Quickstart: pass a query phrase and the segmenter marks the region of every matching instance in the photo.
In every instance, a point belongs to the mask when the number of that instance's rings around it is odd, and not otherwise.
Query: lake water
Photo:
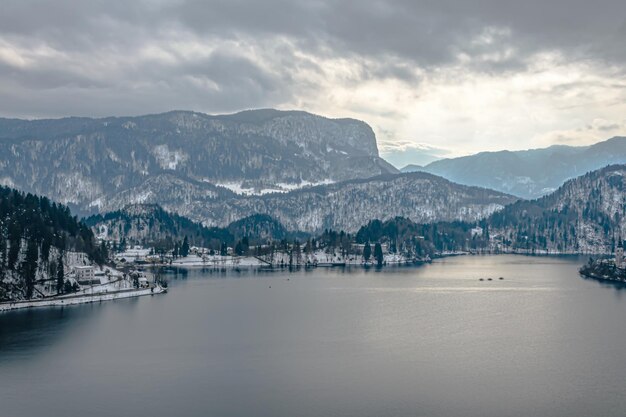
[[[170,292],[165,295],[71,307],[43,309],[0,314],[0,415],[8,417],[139,416],[446,416],[568,416],[626,416],[626,293],[618,288],[579,277],[576,270],[585,259],[508,256],[467,256],[439,260],[425,266],[382,269],[323,270],[272,273],[255,271],[221,273],[196,270],[169,276]],[[480,282],[479,278],[502,276],[506,279]]]

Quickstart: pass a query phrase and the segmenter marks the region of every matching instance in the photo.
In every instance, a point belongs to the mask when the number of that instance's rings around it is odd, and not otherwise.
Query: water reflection
[[[584,276],[580,276],[586,281],[591,281],[595,283],[599,286],[608,289],[612,289],[616,297],[620,299],[624,297],[626,288],[626,283],[622,282],[605,280],[600,280],[589,277]]]
[[[40,350],[48,348],[69,333],[89,323],[99,311],[98,305],[88,304],[87,305],[63,307],[58,308],[50,307],[0,313],[0,361],[8,357],[23,356],[28,356]]]

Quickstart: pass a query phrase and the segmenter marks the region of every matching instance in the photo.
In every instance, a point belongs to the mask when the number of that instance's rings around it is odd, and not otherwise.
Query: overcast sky
[[[588,144],[626,132],[626,4],[623,0],[593,1],[567,0],[370,0],[348,1],[316,0],[230,0],[226,1],[148,0],[55,1],[3,0],[0,5],[0,115],[8,117],[38,117],[135,115],[181,109],[213,113],[226,113],[252,108],[302,109],[330,117],[354,117],[368,122],[375,129],[382,154],[397,164],[432,157],[458,155],[484,150],[523,149],[558,144]]]

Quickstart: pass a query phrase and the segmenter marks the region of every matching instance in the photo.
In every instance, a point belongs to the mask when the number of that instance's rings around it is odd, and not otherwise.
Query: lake
[[[0,415],[9,417],[138,416],[448,416],[568,416],[626,416],[625,376],[626,372],[626,293],[617,287],[581,278],[576,271],[586,258],[503,256],[464,256],[438,260],[429,265],[381,269],[317,269],[292,273],[252,271],[233,272],[189,271],[169,274],[169,294],[64,308],[49,308],[0,314]],[[491,276],[495,281],[478,281]]]

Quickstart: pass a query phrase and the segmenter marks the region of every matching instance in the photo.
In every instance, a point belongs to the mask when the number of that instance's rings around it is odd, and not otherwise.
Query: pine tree
[[[7,268],[10,270],[14,269],[16,263],[18,258],[21,247],[21,228],[16,219],[9,226],[8,235],[9,247],[7,261]]]
[[[100,252],[101,260],[104,264],[105,263],[109,260],[109,251],[106,242],[103,240],[101,243],[100,248]]]
[[[371,256],[372,252],[372,250],[369,242],[368,240],[365,244],[363,252],[363,256],[366,262],[368,262]]]
[[[374,252],[374,256],[377,262],[378,266],[382,266],[384,258],[382,249],[381,244],[377,242],[375,245]]]
[[[185,236],[180,250],[180,255],[183,257],[187,257],[190,249],[187,236]]]
[[[26,294],[27,299],[33,298],[32,297],[34,290],[36,274],[38,265],[39,249],[35,240],[32,237],[28,242],[25,258],[22,265],[21,271],[25,286]]]

